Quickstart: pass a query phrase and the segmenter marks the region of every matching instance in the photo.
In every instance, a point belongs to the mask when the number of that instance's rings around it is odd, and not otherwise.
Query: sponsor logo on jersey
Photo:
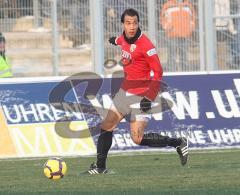
[[[122,50],[122,58],[131,59],[131,54],[128,52],[124,50]]]
[[[131,58],[132,58],[130,53],[126,51],[122,50],[122,60],[121,60],[123,65],[125,66],[130,64],[132,62]]]

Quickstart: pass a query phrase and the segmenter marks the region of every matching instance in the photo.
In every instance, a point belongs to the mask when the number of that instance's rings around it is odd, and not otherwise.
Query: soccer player
[[[129,114],[131,115],[130,123],[131,137],[134,143],[144,146],[155,147],[163,147],[170,146],[175,147],[180,158],[182,166],[186,164],[188,159],[188,144],[186,138],[171,138],[167,136],[163,136],[157,133],[148,133],[144,134],[144,130],[147,125],[148,121],[151,116],[152,104],[160,90],[160,82],[162,78],[162,69],[158,55],[154,46],[151,42],[141,31],[139,27],[139,15],[137,11],[133,9],[128,9],[123,12],[121,19],[123,30],[123,34],[118,37],[112,37],[108,40],[111,44],[120,46],[122,50],[122,59],[124,74],[124,78],[119,90],[113,99],[113,106],[110,108],[106,117],[101,124],[101,130],[97,145],[97,164],[93,163],[90,168],[86,173],[91,174],[105,174],[110,172],[106,167],[106,163],[107,155],[112,143],[113,130],[124,117]],[[140,108],[132,108],[131,105],[140,102]],[[151,76],[151,72],[154,74]]]

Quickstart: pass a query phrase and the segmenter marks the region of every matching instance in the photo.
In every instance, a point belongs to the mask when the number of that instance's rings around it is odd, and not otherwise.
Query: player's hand
[[[109,43],[114,45],[118,45],[115,43],[116,37],[112,37],[110,38],[109,39]]]
[[[143,112],[148,112],[151,108],[151,102],[152,104],[151,100],[150,100],[145,97],[141,100],[140,105],[140,110]]]

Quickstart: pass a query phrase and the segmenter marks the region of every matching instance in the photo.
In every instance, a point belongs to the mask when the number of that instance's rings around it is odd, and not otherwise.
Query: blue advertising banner
[[[0,158],[9,157],[21,157],[44,156],[51,156],[55,155],[59,156],[70,155],[87,155],[96,153],[96,148],[88,128],[84,115],[76,102],[76,96],[73,91],[70,81],[63,81],[60,78],[56,81],[21,81],[21,79],[17,82],[12,79],[6,80],[10,82],[8,83],[4,79],[0,86]],[[51,104],[49,101],[49,95],[51,92],[61,82],[61,90],[66,92],[63,101],[56,102]],[[81,139],[71,138],[71,136],[61,136],[67,126],[71,126],[68,128],[79,130],[86,129],[89,131],[85,131],[85,138]]]
[[[240,74],[237,73],[233,74],[211,74],[189,75],[180,75],[164,76],[163,80],[168,86],[161,96],[171,101],[173,105],[170,109],[162,113],[155,113],[147,126],[146,131],[157,132],[171,136],[188,136],[190,143],[190,147],[195,148],[200,148],[229,147],[240,146],[240,126],[239,122],[240,112],[239,107],[240,109]],[[112,148],[112,150],[138,149],[143,148],[134,144],[130,138],[129,123],[123,120],[118,126],[114,134],[114,142]],[[109,108],[111,97],[114,93],[111,93],[110,89],[118,89],[121,80],[115,81],[111,79],[104,79],[103,85],[98,92],[98,98],[90,100],[94,108],[101,106],[104,108]],[[77,85],[74,89],[77,91],[79,102],[83,101],[81,93]],[[94,124],[98,119],[92,120],[94,115],[89,115]],[[99,114],[103,112],[101,108],[97,110]],[[88,115],[86,115],[86,119],[89,119]],[[91,121],[88,125],[91,126]]]
[[[98,136],[98,128],[108,109],[111,106],[112,98],[119,88],[121,81],[119,78],[102,78],[96,75],[93,77],[84,78],[79,76],[66,78],[60,77],[53,77],[47,80],[33,80],[25,81],[11,79],[0,82],[0,157],[32,156],[53,155],[77,155],[94,154],[96,151],[96,144]],[[174,137],[185,136],[189,137],[190,148],[215,148],[240,147],[240,73],[213,73],[211,74],[167,75],[163,77],[164,83],[166,84],[165,89],[159,96],[171,102],[172,106],[167,110],[163,112],[154,113],[146,129],[146,132],[156,132]],[[133,143],[130,136],[129,123],[129,115],[121,121],[114,131],[114,136],[111,151],[136,150],[148,150],[151,148],[145,147],[141,147]]]

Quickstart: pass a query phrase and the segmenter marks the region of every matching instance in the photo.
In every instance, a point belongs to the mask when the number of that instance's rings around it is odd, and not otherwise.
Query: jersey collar
[[[136,40],[140,37],[141,37],[142,33],[141,34],[141,30],[139,27],[136,34],[133,38],[128,39],[130,38],[127,38],[125,32],[123,32],[123,35],[126,42],[130,44],[134,44]]]

